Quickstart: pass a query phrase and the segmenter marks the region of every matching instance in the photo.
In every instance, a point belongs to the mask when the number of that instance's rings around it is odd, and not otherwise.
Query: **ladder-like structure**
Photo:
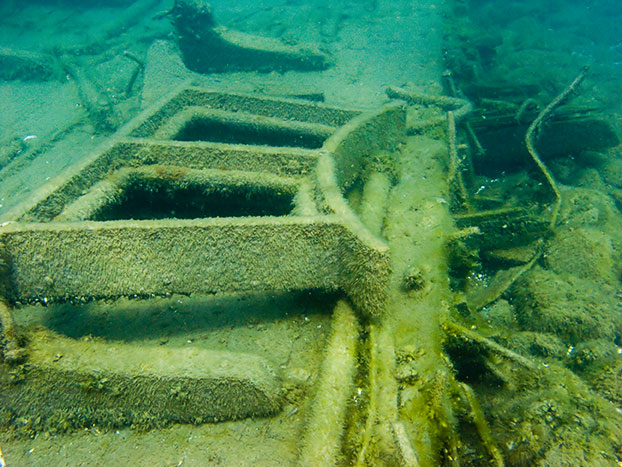
[[[305,290],[342,291],[363,315],[376,316],[382,313],[390,272],[388,247],[365,227],[345,197],[363,178],[380,153],[393,150],[405,137],[405,110],[399,101],[367,113],[300,101],[214,92],[185,85],[132,120],[91,156],[45,186],[2,218],[0,248],[6,267],[2,278],[4,347],[5,359],[21,345],[14,336],[11,316],[24,303],[84,302],[108,298]],[[185,355],[115,343],[113,351],[105,343],[76,341],[43,331],[29,336],[28,363],[32,376],[24,391],[3,390],[2,404],[15,412],[56,410],[68,404],[89,407],[87,421],[95,423],[119,409],[126,414],[143,411],[175,421],[220,420],[273,413],[280,408],[278,375],[261,357],[197,350]],[[75,380],[88,386],[95,372],[113,391],[87,391],[76,389]],[[171,404],[170,387],[182,381],[186,400]],[[115,351],[115,366],[101,356]],[[54,387],[53,396],[45,388]]]

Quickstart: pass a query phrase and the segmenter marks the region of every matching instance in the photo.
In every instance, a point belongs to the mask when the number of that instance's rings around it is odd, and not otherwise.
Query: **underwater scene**
[[[622,4],[617,0],[343,0],[85,0],[0,0],[0,467],[27,466],[622,466]]]

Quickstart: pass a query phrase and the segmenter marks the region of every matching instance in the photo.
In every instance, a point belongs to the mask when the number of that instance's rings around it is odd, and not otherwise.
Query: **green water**
[[[337,446],[323,464],[406,465],[416,457],[422,465],[619,465],[622,460],[622,108],[622,38],[619,33],[622,9],[617,1],[351,1],[339,2],[280,0],[211,2],[211,20],[228,31],[214,30],[194,13],[209,11],[203,1],[192,15],[167,0],[67,2],[61,1],[5,2],[0,3],[0,222],[14,221],[10,214],[41,195],[37,191],[99,150],[126,124],[185,82],[216,91],[278,97],[356,110],[377,109],[389,100],[383,88],[395,85],[417,95],[448,96],[473,104],[468,117],[459,121],[453,149],[445,112],[458,113],[458,103],[410,101],[407,108],[409,136],[392,154],[376,153],[363,163],[366,172],[339,193],[393,255],[386,316],[380,320],[356,309],[359,332],[352,373],[344,383],[344,417],[323,444]],[[0,243],[2,288],[14,316],[19,345],[45,356],[45,336],[60,336],[85,349],[90,341],[111,347],[164,351],[173,359],[177,348],[256,355],[278,374],[282,404],[277,414],[222,422],[171,423],[174,419],[129,415],[117,406],[107,417],[91,415],[96,406],[47,411],[45,389],[53,405],[55,386],[46,387],[27,359],[11,362],[7,322],[3,330],[0,387],[26,398],[34,377],[44,409],[19,412],[13,399],[0,395],[0,444],[6,465],[291,465],[314,458],[303,447],[322,446],[322,418],[333,421],[331,408],[314,405],[332,354],[326,355],[339,334],[330,314],[344,291],[260,291],[222,296],[146,296],[97,299],[71,297],[51,306],[40,298],[28,304],[10,301],[12,262]],[[142,189],[128,214],[116,213],[114,219],[133,219],[137,204],[158,203],[155,217],[221,217],[290,213],[290,194],[270,193],[258,198],[234,192],[236,204],[288,204],[229,213],[226,205],[232,193],[215,196],[199,216],[188,214],[203,192],[185,189],[181,198],[163,188],[152,198],[153,186]],[[320,146],[331,129],[279,127],[270,134],[252,129],[263,118],[239,108],[244,128],[230,119],[209,124],[210,137],[176,138],[312,150]],[[527,149],[525,137],[540,114],[544,121],[534,134],[541,167]],[[107,379],[95,373],[83,386],[87,398],[106,389]],[[586,77],[549,113],[542,113],[584,71]],[[211,52],[219,53],[216,68],[198,66]],[[38,267],[46,261],[43,251],[31,259]],[[48,357],[66,361],[69,350]],[[177,401],[184,388],[171,388]]]

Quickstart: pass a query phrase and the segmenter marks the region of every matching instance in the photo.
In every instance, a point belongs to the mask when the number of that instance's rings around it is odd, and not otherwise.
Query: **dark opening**
[[[107,205],[94,214],[92,220],[102,221],[130,219],[140,220],[174,218],[183,219],[217,217],[270,216],[286,216],[293,210],[293,194],[281,191],[277,192],[266,188],[246,187],[222,187],[218,190],[207,190],[202,186],[176,187],[166,183],[138,180],[127,185],[118,202]]]
[[[504,382],[488,368],[486,361],[489,357],[485,351],[471,342],[465,342],[460,339],[454,338],[448,340],[444,346],[444,350],[450,358],[458,380],[473,385],[481,384],[482,383],[488,386],[503,386]]]
[[[284,127],[274,127],[267,129],[256,125],[239,122],[225,122],[208,118],[193,118],[183,127],[173,139],[181,141],[206,141],[233,144],[249,144],[275,146],[298,147],[313,149],[320,148],[326,137],[310,132],[305,133]]]
[[[547,163],[556,158],[563,158],[576,157],[585,151],[604,151],[619,144],[619,140],[609,123],[598,119],[552,121],[543,127],[541,133],[536,142],[536,147],[541,158]],[[474,158],[473,162],[476,172],[491,177],[498,177],[501,172],[514,173],[532,165],[531,158],[525,146],[525,135],[528,128],[528,124],[484,127],[480,129],[477,134],[479,141],[486,150],[484,154]]]

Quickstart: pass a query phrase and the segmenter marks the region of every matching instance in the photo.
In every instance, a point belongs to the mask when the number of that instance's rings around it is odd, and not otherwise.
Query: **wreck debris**
[[[114,103],[108,94],[104,92],[88,77],[85,69],[72,65],[66,60],[61,58],[60,62],[64,72],[75,83],[76,89],[82,105],[86,111],[91,124],[98,133],[111,133],[119,127],[120,123],[120,117]]]
[[[337,465],[340,457],[341,445],[348,407],[354,390],[354,381],[358,353],[359,327],[358,321],[353,309],[344,301],[339,301],[334,310],[331,327],[331,334],[325,350],[326,355],[322,364],[320,378],[310,415],[304,434],[299,462],[301,466],[315,467],[319,465],[328,466]]]
[[[542,249],[537,247],[536,252],[530,260],[525,264],[498,271],[485,286],[470,288],[467,294],[467,300],[468,306],[471,311],[476,311],[493,302],[499,298],[526,272],[532,267],[540,257]]]
[[[9,363],[21,362],[26,356],[26,351],[20,344],[11,310],[4,299],[0,299],[0,352],[3,359]]]
[[[455,322],[449,320],[444,323],[444,330],[448,336],[453,336],[460,339],[474,343],[479,346],[496,355],[514,363],[528,370],[536,370],[538,367],[537,363],[499,344],[493,340],[483,336],[474,330],[465,327]]]
[[[458,154],[456,139],[456,125],[455,116],[453,111],[447,111],[447,134],[449,150],[449,159],[448,182],[449,187],[454,191],[455,195],[454,199],[457,204],[468,212],[472,211],[472,207],[462,172],[461,167],[463,164]]]
[[[176,31],[177,42],[185,64],[190,70],[200,73],[209,73],[247,71],[259,71],[263,72],[297,70],[303,71],[322,70],[329,66],[328,56],[312,47],[286,45],[276,39],[255,36],[217,26],[209,4],[202,0],[176,0],[174,6],[166,15],[170,17]]]
[[[410,106],[417,105],[428,107],[434,107],[439,110],[453,112],[454,120],[459,123],[462,120],[472,111],[473,107],[469,101],[455,97],[441,96],[425,94],[413,92],[394,86],[390,86],[385,89],[387,96],[393,99],[400,99],[406,101]],[[408,134],[417,134],[434,127],[445,125],[447,121],[447,116],[444,112],[443,114],[420,121],[409,121],[407,127]]]
[[[130,98],[135,83],[140,73],[144,71],[145,66],[145,62],[139,58],[133,53],[129,51],[124,51],[123,56],[131,60],[137,64],[129,79],[125,89],[125,96]]]
[[[537,138],[539,129],[545,121],[549,118],[556,108],[564,102],[577,88],[586,76],[588,69],[584,68],[568,87],[566,88],[543,109],[529,127],[525,136],[525,142],[530,155],[541,171],[555,196],[555,201],[552,210],[550,224],[552,229],[555,225],[561,204],[561,194],[551,174],[546,166],[542,161],[535,147],[535,142]]]
[[[20,340],[10,307],[6,301],[11,291],[10,276],[10,271],[9,259],[5,252],[3,245],[0,242],[0,358],[0,363],[2,359],[11,364],[22,361],[26,356],[26,351],[20,344]]]
[[[367,113],[290,100],[213,92],[184,85],[137,117],[94,154],[5,215],[0,234],[10,270],[6,270],[7,305],[18,307],[25,303],[83,303],[102,298],[159,296],[196,293],[202,294],[304,290],[345,291],[362,317],[382,315],[390,269],[387,249],[382,240],[370,233],[343,199],[342,187],[359,181],[373,152],[393,150],[404,138],[405,110],[398,102]],[[150,426],[172,421],[193,423],[269,415],[279,410],[280,379],[262,370],[267,365],[257,361],[246,370],[228,364],[237,357],[205,352],[195,361],[212,359],[226,370],[213,376],[186,378],[188,389],[174,392],[181,405],[168,406],[166,388],[189,369],[179,364],[170,375],[155,368],[142,378],[135,378],[138,369],[124,366],[140,348],[130,344],[114,346],[118,356],[113,373],[103,367],[112,363],[88,357],[104,353],[89,342],[75,342],[49,332],[29,335],[29,376],[20,392],[9,387],[0,392],[2,405],[22,414],[40,410],[40,381],[53,381],[60,390],[41,412],[52,417],[64,407],[73,407],[80,424],[114,426],[132,423]],[[73,372],[85,390],[77,392],[63,381],[74,366],[89,368],[100,376],[94,379],[86,372]],[[149,391],[156,391],[148,411],[138,400]],[[5,336],[12,330],[9,307],[2,316]],[[148,361],[169,358],[156,347]],[[378,177],[378,188],[369,192],[384,192],[384,177]],[[344,339],[355,343],[356,335],[347,328]],[[344,386],[343,413],[351,391]],[[341,445],[336,436],[331,451],[335,456]],[[374,213],[373,225],[381,226],[381,213]],[[303,143],[308,136],[318,143],[306,148]],[[238,139],[220,141],[224,131]],[[33,392],[26,402],[23,397],[24,386]],[[141,421],[140,411],[147,410],[149,419]],[[138,395],[120,399],[117,393]],[[344,301],[338,310],[351,310]]]
[[[494,465],[498,467],[504,467],[504,462],[501,453],[493,437],[483,412],[477,400],[477,398],[472,388],[468,385],[464,383],[460,383],[460,387],[469,407],[472,420],[475,425],[481,440],[493,461]]]
[[[461,173],[454,110],[447,110],[448,131],[433,158],[443,181],[434,184],[434,201],[416,197],[402,212],[391,199],[401,194],[390,176],[368,163],[380,148],[395,148],[404,138],[405,111],[400,104],[390,104],[375,112],[363,113],[288,101],[218,93],[188,87],[172,98],[163,100],[118,134],[117,139],[67,177],[37,194],[35,202],[10,213],[18,224],[1,229],[17,268],[12,273],[19,294],[34,301],[91,299],[112,284],[120,295],[129,293],[124,284],[104,281],[88,291],[79,278],[63,278],[57,261],[56,280],[43,275],[41,265],[32,272],[20,256],[26,248],[36,252],[59,240],[80,250],[78,257],[99,247],[137,252],[134,259],[144,264],[155,258],[158,271],[146,276],[140,268],[119,270],[132,278],[130,288],[151,287],[145,294],[187,290],[205,293],[259,289],[295,290],[302,285],[345,292],[356,306],[340,301],[335,309],[330,338],[302,446],[301,463],[330,465],[342,462],[346,442],[352,442],[352,458],[364,466],[380,458],[405,465],[459,464],[462,453],[457,433],[460,416],[475,425],[481,441],[479,461],[487,457],[502,466],[507,443],[498,443],[472,388],[457,379],[441,347],[442,334],[485,350],[482,363],[502,384],[512,385],[512,369],[535,370],[540,365],[468,328],[446,321],[452,296],[446,281],[446,241],[487,236],[485,221],[494,219],[498,228],[515,214],[529,215],[523,208],[466,213],[462,230],[456,230],[443,197],[448,190],[444,170],[449,152],[450,181]],[[189,381],[190,394],[153,373],[147,376],[161,403],[167,396],[183,403],[176,415],[160,410],[173,420],[194,423],[272,414],[280,410],[280,381],[264,361],[245,355],[198,355],[202,359],[219,364],[241,358],[253,363],[210,378]],[[250,239],[268,247],[235,263],[211,258],[212,264],[234,264],[223,285],[208,269],[187,269],[205,283],[196,287],[172,274],[162,277],[157,274],[185,255],[158,256],[161,251],[191,244],[222,243],[208,252],[217,255],[221,249],[243,254]],[[97,393],[100,400],[115,400],[129,407],[137,401],[117,394],[136,388],[133,367],[116,380],[105,375],[78,374],[84,406],[91,403],[88,394]],[[48,349],[72,347],[73,343],[42,333],[34,335],[36,371],[63,384],[55,364],[62,358]],[[176,198],[200,193],[228,203],[256,205],[279,204],[276,211],[231,210],[221,216],[212,202],[194,204],[195,212],[188,215],[174,206]],[[264,275],[250,269],[274,247],[270,239],[284,239],[289,248],[279,264]],[[538,251],[516,269],[499,276],[504,287],[492,287],[476,307],[494,300],[539,258]],[[405,167],[421,153],[429,157],[431,140],[416,136],[400,154]],[[158,211],[150,205],[150,217],[143,223],[137,206],[149,190],[167,207]],[[426,247],[416,253],[427,261],[423,269],[401,261],[411,252],[410,235]],[[401,233],[396,226],[410,211],[420,211],[424,221]],[[223,413],[213,399],[196,397],[195,391],[209,392],[216,385],[227,408]],[[50,248],[47,254],[80,264],[67,250]],[[350,190],[360,189],[359,212],[347,203]],[[345,441],[350,416],[363,433]],[[296,269],[296,279],[288,284],[280,272],[277,267]],[[232,375],[240,379],[235,398],[227,392]],[[459,414],[455,397],[460,390],[468,410]],[[131,222],[117,215],[131,205],[135,210]],[[101,268],[106,257],[101,251],[89,267]],[[383,234],[395,257],[390,266]],[[90,348],[102,354],[107,344],[98,343]],[[203,413],[191,414],[194,404],[202,405]],[[334,263],[322,270],[316,269],[328,259]],[[388,289],[390,312],[383,310]],[[150,249],[157,254],[140,256],[142,249]],[[215,235],[219,227],[226,227],[226,235]],[[260,401],[247,399],[253,395],[267,396]],[[430,298],[415,292],[430,289]],[[464,182],[457,190],[468,196]],[[20,405],[14,393],[9,403]],[[498,368],[495,356],[506,365]],[[302,257],[303,270],[295,268]]]
[[[9,49],[5,47],[0,47],[0,80],[4,80],[9,81],[13,80],[30,81],[46,81],[56,79],[59,75],[60,70],[56,65],[52,57],[43,54],[27,51]]]

